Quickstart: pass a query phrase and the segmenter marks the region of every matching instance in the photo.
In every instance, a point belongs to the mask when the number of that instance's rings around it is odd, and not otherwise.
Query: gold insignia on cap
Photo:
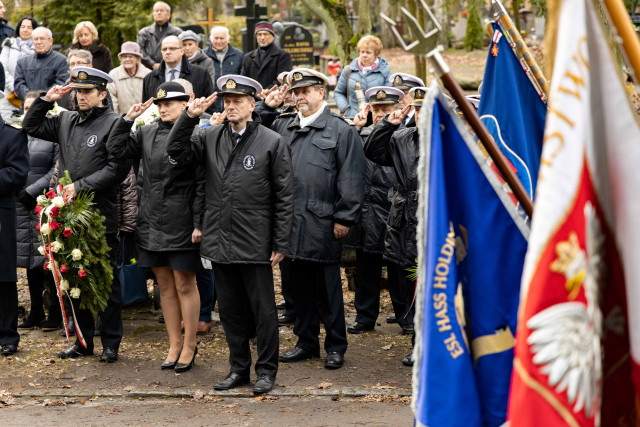
[[[236,82],[234,80],[230,79],[225,83],[225,88],[228,89],[235,89],[236,87]]]
[[[293,80],[295,81],[299,81],[303,79],[303,77],[302,73],[298,72],[297,72],[293,74]]]
[[[395,85],[400,85],[404,82],[403,81],[402,77],[398,75],[398,76],[395,77],[393,83]]]
[[[166,91],[162,89],[159,89],[157,93],[156,98],[164,98],[166,95]]]
[[[86,80],[88,77],[87,73],[83,71],[80,71],[78,74],[78,79],[82,80]]]
[[[415,98],[418,99],[423,99],[425,94],[425,91],[420,89],[417,89],[415,92]]]
[[[386,92],[382,90],[379,90],[376,94],[376,98],[379,99],[385,99],[387,96]]]

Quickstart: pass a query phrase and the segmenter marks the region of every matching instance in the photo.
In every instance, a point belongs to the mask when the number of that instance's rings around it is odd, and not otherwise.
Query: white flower
[[[64,278],[60,283],[60,290],[63,291],[68,291],[69,289],[69,284],[68,280],[64,280]]]
[[[50,271],[53,271],[54,267],[54,265],[55,261],[50,261],[52,262],[49,262],[47,266]]]
[[[75,249],[71,251],[72,259],[75,261],[79,261],[82,257],[83,256],[82,252],[78,249]]]
[[[46,205],[48,200],[48,198],[44,195],[39,195],[36,200],[38,205]]]
[[[78,288],[76,287],[71,289],[70,294],[71,297],[76,299],[79,298],[80,294],[81,294],[81,290]]]
[[[39,246],[38,249],[38,253],[39,251],[40,255],[44,255],[43,256],[45,255],[45,251],[43,246]]]
[[[47,223],[43,223],[40,228],[40,230],[41,234],[45,235],[49,234],[50,230],[49,226]]]
[[[57,241],[53,241],[51,245],[51,251],[55,253],[57,253],[61,250],[64,249],[64,245],[61,243]]]
[[[60,196],[57,196],[52,199],[52,202],[56,207],[61,208],[65,205],[64,199]]]

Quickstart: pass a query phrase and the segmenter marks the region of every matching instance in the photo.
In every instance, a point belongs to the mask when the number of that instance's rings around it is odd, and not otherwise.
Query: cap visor
[[[185,95],[181,96],[169,97],[158,98],[154,98],[153,104],[157,104],[163,101],[170,101],[174,100],[181,101],[187,101],[191,98],[190,97],[189,95]]]
[[[101,87],[101,85],[93,83],[84,83],[76,82],[72,82],[68,84],[68,86],[73,88],[88,89],[97,88]]]

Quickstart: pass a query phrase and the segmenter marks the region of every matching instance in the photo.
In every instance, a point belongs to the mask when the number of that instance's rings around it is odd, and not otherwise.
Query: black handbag
[[[121,244],[117,265],[117,275],[120,283],[122,298],[122,306],[126,307],[138,304],[144,302],[148,299],[148,294],[147,283],[144,269],[138,266],[136,262],[129,264],[125,264],[125,252],[131,253],[133,251],[126,251],[126,237],[122,237]]]

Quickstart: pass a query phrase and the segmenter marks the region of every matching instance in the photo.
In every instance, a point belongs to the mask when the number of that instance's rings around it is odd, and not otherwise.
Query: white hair
[[[49,39],[52,39],[53,37],[52,31],[46,27],[42,26],[40,26],[33,30],[34,31],[45,31],[48,36]]]
[[[230,40],[230,34],[228,28],[223,26],[216,26],[212,28],[210,34],[212,36],[215,30],[221,30],[225,32],[227,37],[227,40]]]
[[[159,1],[154,4],[153,9],[155,9],[157,5],[158,6],[164,6],[167,10],[170,14],[171,13],[171,9],[170,5],[165,2],[161,1]]]

